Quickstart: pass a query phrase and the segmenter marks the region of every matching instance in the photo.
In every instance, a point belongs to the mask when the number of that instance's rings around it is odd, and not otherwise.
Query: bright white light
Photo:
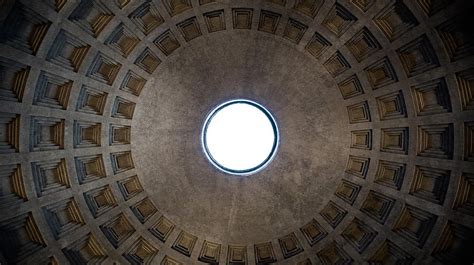
[[[271,159],[276,150],[276,145],[278,141],[277,129],[273,119],[268,112],[259,105],[253,102],[242,100],[225,103],[217,108],[208,119],[203,132],[203,143],[208,156],[213,163],[222,170],[226,171],[233,174],[250,174],[264,167]]]

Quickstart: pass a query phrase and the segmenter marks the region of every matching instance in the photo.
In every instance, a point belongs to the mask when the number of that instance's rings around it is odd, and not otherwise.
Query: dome
[[[474,43],[469,25],[473,4],[469,1],[409,0],[160,0],[0,0],[0,264],[274,264],[473,264],[474,229]],[[211,121],[228,102],[245,102],[261,110],[274,134],[262,162],[242,171],[229,169],[216,159],[204,136]]]

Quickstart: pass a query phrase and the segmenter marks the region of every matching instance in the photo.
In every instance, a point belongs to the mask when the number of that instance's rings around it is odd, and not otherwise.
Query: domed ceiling
[[[0,264],[13,264],[409,264],[472,264],[474,223],[474,48],[469,28],[471,1],[421,0],[258,0],[59,0],[23,1],[0,0]],[[280,140],[277,155],[265,169],[249,176],[234,176],[218,170],[206,159],[201,143],[201,131],[208,112],[220,104],[231,99],[250,99],[270,110],[279,126]]]

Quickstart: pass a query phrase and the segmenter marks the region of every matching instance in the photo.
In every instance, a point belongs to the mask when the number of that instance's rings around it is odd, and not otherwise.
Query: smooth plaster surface
[[[326,203],[345,168],[349,144],[348,131],[345,120],[339,118],[346,115],[338,88],[321,66],[306,55],[271,37],[251,32],[221,32],[193,41],[192,46],[185,48],[178,54],[171,57],[154,76],[155,81],[149,81],[138,102],[132,125],[132,148],[139,177],[147,191],[158,206],[170,219],[194,234],[223,242],[245,244],[272,239],[296,229],[309,221]],[[266,169],[253,175],[244,177],[234,176],[220,172],[209,163],[201,149],[200,135],[205,116],[218,104],[233,98],[246,98],[261,103],[271,111],[278,122],[281,136],[280,146],[276,157]]]

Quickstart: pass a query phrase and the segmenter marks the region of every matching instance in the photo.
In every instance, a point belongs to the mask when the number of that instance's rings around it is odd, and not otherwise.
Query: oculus
[[[265,168],[273,159],[277,151],[279,140],[279,135],[276,121],[268,110],[256,102],[244,99],[234,99],[221,104],[214,108],[208,115],[205,120],[201,136],[202,147],[207,158],[216,168],[228,174],[245,176],[253,174]]]

